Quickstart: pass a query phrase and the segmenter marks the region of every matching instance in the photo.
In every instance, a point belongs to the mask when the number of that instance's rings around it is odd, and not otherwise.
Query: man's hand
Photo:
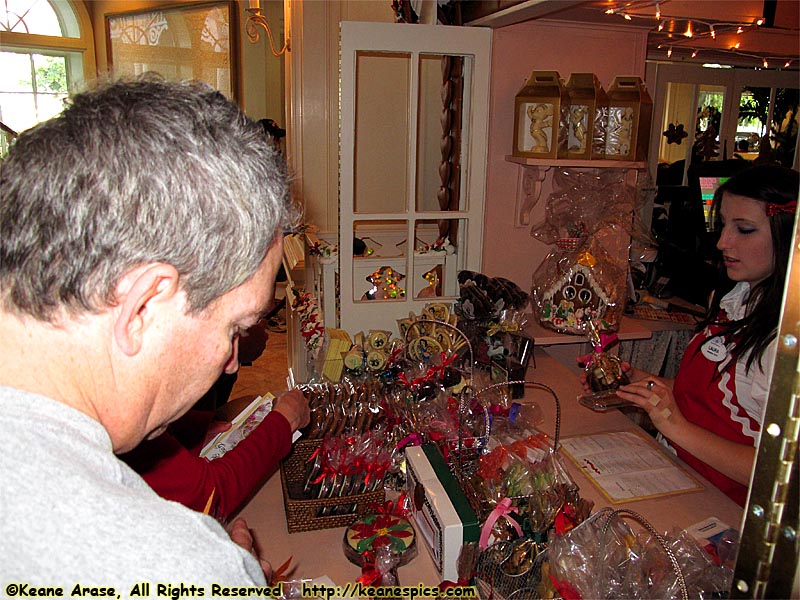
[[[288,420],[293,431],[305,427],[310,421],[310,411],[307,398],[300,391],[295,389],[281,394],[276,399],[272,409],[283,415]]]
[[[251,531],[243,518],[239,517],[229,526],[228,531],[232,541],[253,555],[259,562],[264,573],[267,583],[270,584],[272,579],[273,571],[269,562],[260,558],[255,545],[255,541]]]

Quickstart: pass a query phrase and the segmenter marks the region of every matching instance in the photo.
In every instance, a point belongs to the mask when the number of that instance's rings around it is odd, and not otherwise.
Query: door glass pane
[[[355,159],[353,212],[362,213],[398,213],[407,211],[408,184],[409,130],[409,91],[410,55],[401,53],[369,52],[359,51],[356,58]]]
[[[798,112],[798,102],[799,90],[795,88],[777,88],[773,116],[772,133],[775,158],[785,166],[790,168],[793,164],[797,141],[798,129],[800,125],[800,116]]]
[[[740,99],[734,151],[738,156],[751,160],[758,155],[762,137],[767,134],[767,123],[769,111],[770,94],[771,90],[767,87],[744,87]]]
[[[459,242],[464,242],[462,233],[467,230],[466,219],[449,219],[445,220],[419,220],[415,222],[415,242],[413,260],[413,272],[411,281],[408,285],[415,299],[450,297],[458,296],[457,272],[465,268],[464,251],[465,245],[461,244],[462,251],[459,251]],[[453,238],[457,243],[451,243],[449,236],[443,237],[441,233],[442,228],[454,231]]]
[[[694,152],[704,160],[722,159],[722,152],[719,148],[720,132],[723,125],[721,120],[724,104],[725,88],[721,86],[699,85],[698,89]]]
[[[465,73],[470,67],[469,57],[442,55],[420,55],[419,78],[416,207],[418,211],[455,210],[459,209],[461,176],[462,119],[464,111],[464,85]]]
[[[673,163],[684,160],[687,155],[687,148],[691,146],[692,126],[692,103],[695,86],[690,83],[669,83],[667,87],[665,104],[664,119],[661,130],[667,134],[661,136],[658,159],[660,172]],[[670,183],[674,185],[681,185],[683,170],[679,168],[680,172],[677,176],[677,181]]]
[[[407,241],[408,220],[382,220],[378,221],[354,221],[353,272],[353,302],[396,302],[405,300],[408,283]]]

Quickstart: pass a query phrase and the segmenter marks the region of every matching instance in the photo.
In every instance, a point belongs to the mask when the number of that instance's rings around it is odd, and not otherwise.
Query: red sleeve
[[[217,515],[227,517],[244,503],[276,469],[281,461],[291,450],[291,427],[287,419],[278,412],[271,411],[255,429],[233,449],[214,461],[205,461],[206,476],[212,479],[217,490]]]
[[[143,442],[133,451],[121,457],[162,497],[179,502],[197,511],[202,511],[206,506],[210,495],[214,490],[214,500],[209,513],[218,518],[226,518],[246,500],[274,470],[291,449],[291,427],[284,416],[273,411],[243,440],[235,448],[216,460],[209,461],[186,449],[171,432],[167,432],[155,439]]]

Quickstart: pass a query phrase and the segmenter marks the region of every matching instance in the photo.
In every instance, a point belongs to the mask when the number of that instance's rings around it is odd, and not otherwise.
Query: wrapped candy
[[[586,324],[586,329],[589,340],[593,348],[593,352],[590,359],[586,361],[586,370],[587,380],[593,391],[598,392],[617,389],[621,386],[630,383],[627,375],[623,372],[620,358],[605,351],[605,349],[612,340],[604,343],[603,337],[594,321],[588,320]]]
[[[603,170],[599,175],[585,171],[558,171],[554,177],[555,190],[547,200],[544,221],[532,227],[531,235],[544,243],[556,245],[535,272],[532,281],[533,309],[541,325],[562,333],[582,334],[586,319],[597,319],[602,330],[613,331],[617,329],[626,298],[627,249],[634,224],[637,205],[641,198],[625,180],[625,170]]]

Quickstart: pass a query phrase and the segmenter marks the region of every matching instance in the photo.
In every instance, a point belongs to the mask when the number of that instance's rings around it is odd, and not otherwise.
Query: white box
[[[412,517],[419,535],[425,543],[443,580],[458,581],[457,563],[462,545],[467,542],[479,542],[480,526],[476,515],[436,446],[429,443],[422,446],[406,447],[407,489],[413,505]]]

